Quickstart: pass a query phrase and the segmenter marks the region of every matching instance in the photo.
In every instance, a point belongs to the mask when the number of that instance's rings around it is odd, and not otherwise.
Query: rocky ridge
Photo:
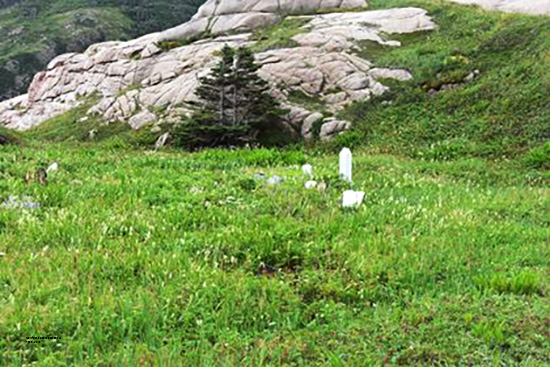
[[[256,42],[250,31],[279,21],[289,14],[304,24],[303,31],[291,38],[295,46],[259,52],[256,56],[261,65],[260,73],[270,84],[274,95],[291,111],[287,118],[286,127],[293,134],[312,139],[315,126],[319,126],[321,139],[327,139],[348,128],[351,123],[324,117],[328,115],[291,102],[292,93],[298,92],[319,102],[326,112],[335,112],[350,102],[362,100],[384,93],[387,89],[379,80],[385,78],[408,80],[413,76],[406,70],[381,69],[356,55],[355,51],[360,41],[370,41],[389,46],[400,46],[399,42],[386,39],[387,35],[430,30],[436,26],[422,8],[404,8],[374,11],[360,10],[367,5],[365,0],[321,0],[314,2],[303,0],[251,0],[244,2],[233,0],[210,0],[205,3],[191,21],[181,26],[127,42],[110,42],[93,45],[81,54],[65,54],[54,59],[45,70],[35,76],[27,95],[0,103],[0,124],[19,130],[26,130],[81,104],[84,96],[94,96],[100,100],[87,113],[101,115],[105,121],[127,121],[135,130],[158,121],[178,121],[181,115],[190,112],[189,105],[197,100],[194,92],[200,76],[205,74],[216,61],[214,54],[226,44],[231,46],[252,45]],[[189,41],[195,39],[192,43],[167,50],[160,47],[162,42]],[[356,11],[314,14],[320,10],[327,10],[333,8],[350,8]],[[226,35],[237,31],[245,33]]]
[[[550,1],[546,0],[451,0],[457,3],[472,5],[479,5],[488,10],[496,10],[511,13],[520,13],[532,15],[550,15]]]

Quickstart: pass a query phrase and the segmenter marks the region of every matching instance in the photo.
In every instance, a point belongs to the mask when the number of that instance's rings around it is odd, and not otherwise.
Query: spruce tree
[[[221,51],[221,61],[215,66],[211,70],[210,74],[204,77],[200,78],[200,84],[196,92],[197,96],[202,100],[201,104],[202,112],[212,115],[209,119],[216,115],[218,125],[223,125],[227,123],[228,92],[231,86],[235,53],[233,49],[226,45]]]
[[[269,92],[268,83],[256,74],[259,68],[250,49],[246,48],[233,49],[226,45],[221,52],[221,60],[211,71],[209,75],[200,79],[200,85],[196,92],[201,101],[198,109],[191,121],[184,125],[179,137],[180,144],[189,146],[193,148],[200,146],[217,146],[240,145],[254,141],[258,134],[277,125],[281,116],[285,113]]]
[[[257,73],[260,67],[255,61],[252,51],[249,48],[243,47],[236,50],[236,58],[234,70],[234,80],[233,87],[235,91],[233,95],[233,101],[235,114],[234,119],[237,125],[242,125],[247,126],[255,130],[261,130],[268,127],[280,119],[285,112],[280,108],[279,104],[270,93],[268,83],[260,77]]]

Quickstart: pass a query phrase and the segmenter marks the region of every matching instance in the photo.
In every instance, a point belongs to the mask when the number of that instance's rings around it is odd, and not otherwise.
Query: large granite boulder
[[[263,26],[267,26],[276,23],[286,16],[293,15],[313,14],[321,9],[354,8],[364,7],[368,4],[365,0],[250,0],[246,1],[238,0],[208,0],[199,10],[190,22],[163,32],[158,35],[157,41],[180,41],[199,36],[203,34],[218,35],[229,32],[244,31],[249,31]]]
[[[451,0],[461,4],[472,4],[479,5],[489,10],[495,10],[512,13],[522,13],[532,15],[550,15],[550,0]]]

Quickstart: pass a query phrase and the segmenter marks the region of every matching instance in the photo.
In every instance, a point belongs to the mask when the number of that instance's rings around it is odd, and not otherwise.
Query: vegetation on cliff
[[[0,78],[0,100],[25,93],[35,73],[44,68],[50,60],[61,53],[82,51],[91,44],[109,40],[125,40],[180,24],[188,20],[204,1],[200,0],[157,0],[153,1],[137,0],[81,0],[77,1],[59,0],[50,1],[36,0],[13,0],[0,2]]]
[[[457,6],[437,1],[423,1],[371,1],[373,8],[414,5],[426,8],[439,26],[436,31],[402,36],[403,47],[395,48],[366,44],[363,53],[378,66],[400,67],[410,70],[415,78],[409,82],[399,84],[389,80],[390,92],[382,96],[353,106],[342,115],[355,123],[356,129],[346,139],[346,143],[366,144],[388,152],[404,152],[409,156],[441,160],[468,156],[487,157],[517,157],[550,141],[550,70],[546,65],[549,60],[550,38],[550,17],[537,17],[484,11],[476,7]]]

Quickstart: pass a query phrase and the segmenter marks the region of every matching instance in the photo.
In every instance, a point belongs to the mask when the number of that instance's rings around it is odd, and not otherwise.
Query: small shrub
[[[417,156],[424,159],[440,161],[444,161],[453,160],[469,154],[469,148],[466,142],[457,138],[456,140],[446,140],[432,144],[430,147],[423,149],[417,152]]]
[[[527,167],[531,168],[540,169],[550,169],[550,142],[548,142],[544,145],[533,149],[525,155],[524,159],[524,163]]]
[[[127,140],[119,136],[114,136],[101,142],[101,145],[104,149],[109,150],[121,150],[130,148],[130,145]]]
[[[506,341],[505,334],[506,336],[506,331],[504,322],[500,323],[492,322],[487,322],[481,321],[473,326],[472,331],[473,335],[479,338],[492,345],[505,345]]]
[[[366,139],[364,135],[360,130],[353,130],[347,131],[337,135],[328,144],[334,151],[338,151],[345,147],[352,149],[360,146],[366,144]]]
[[[256,189],[257,185],[256,181],[254,179],[250,178],[245,178],[247,179],[242,179],[238,182],[238,186],[245,191],[252,191]]]
[[[18,133],[10,130],[3,127],[0,127],[0,146],[5,145],[16,145],[21,143],[21,139]]]

